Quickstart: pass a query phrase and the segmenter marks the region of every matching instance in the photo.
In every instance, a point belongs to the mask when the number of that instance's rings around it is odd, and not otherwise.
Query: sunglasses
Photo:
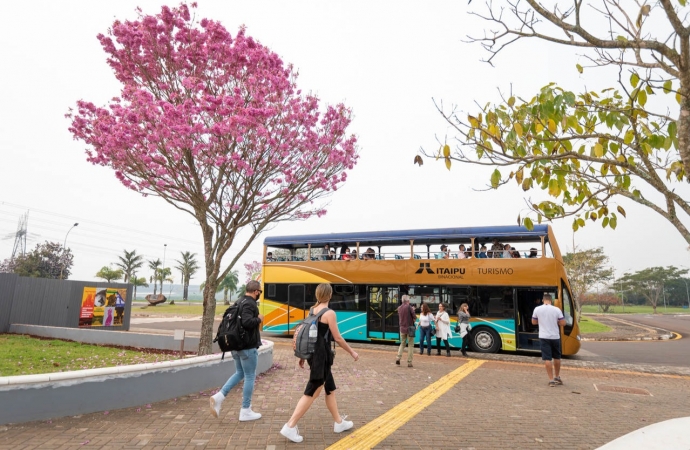
[[[254,292],[258,292],[258,295],[260,295],[264,292],[261,290],[257,290]]]

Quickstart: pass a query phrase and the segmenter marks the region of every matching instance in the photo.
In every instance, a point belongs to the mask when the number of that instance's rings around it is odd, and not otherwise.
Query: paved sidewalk
[[[298,424],[305,439],[301,444],[288,443],[279,433],[301,395],[308,376],[307,371],[299,369],[288,340],[276,340],[273,368],[257,380],[252,406],[264,416],[258,421],[240,423],[237,419],[242,391],[233,390],[224,404],[220,419],[213,418],[208,411],[208,397],[214,392],[202,392],[168,401],[140,407],[32,423],[0,427],[0,449],[192,449],[322,449],[344,440],[341,448],[360,448],[355,432],[426,388],[433,389],[457,369],[479,358],[414,355],[414,368],[394,365],[396,347],[357,345],[361,360],[355,364],[342,350],[337,354],[334,370],[340,411],[355,422],[355,430],[338,435],[333,433],[333,422],[321,398]],[[448,390],[413,415],[402,413],[396,418],[400,428],[377,433],[379,440],[372,449],[592,449],[638,428],[667,419],[690,416],[690,376],[645,374],[606,369],[569,366],[563,369],[564,386],[549,388],[542,364],[533,358],[528,362],[482,359],[477,368],[458,381],[445,385]],[[218,387],[226,380],[218,380]]]

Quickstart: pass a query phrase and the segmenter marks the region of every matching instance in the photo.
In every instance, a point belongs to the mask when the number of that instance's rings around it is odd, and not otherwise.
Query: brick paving
[[[543,367],[536,358],[498,355],[504,358],[491,358],[416,416],[377,445],[376,449],[591,449],[638,428],[670,418],[690,416],[690,376],[679,375],[634,373],[599,364],[585,367],[578,361],[566,361],[562,375],[565,385],[549,389]],[[287,340],[277,340],[274,355],[274,368],[257,379],[252,407],[264,415],[259,421],[241,423],[237,420],[242,391],[233,389],[224,404],[220,419],[213,418],[208,411],[208,398],[214,391],[202,392],[159,403],[132,408],[23,424],[0,426],[0,449],[264,449],[323,449],[350,434],[334,435],[332,420],[321,397],[298,425],[305,439],[301,444],[288,443],[279,433],[301,395],[307,378],[307,371],[299,369]],[[337,356],[334,371],[341,414],[348,414],[358,428],[468,361],[454,352],[452,358],[415,355],[413,368],[394,365],[396,347],[391,346],[357,345],[361,360],[355,363],[341,351]],[[643,395],[597,390],[594,385],[614,386],[614,390],[645,389],[652,395]],[[226,380],[218,380],[219,387]]]

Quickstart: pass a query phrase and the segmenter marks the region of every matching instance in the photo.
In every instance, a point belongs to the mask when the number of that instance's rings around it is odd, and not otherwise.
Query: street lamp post
[[[165,262],[166,256],[167,244],[164,244],[164,251],[163,262],[160,274],[161,286],[161,295],[164,295],[162,294],[163,288],[163,282],[165,270]]]
[[[63,244],[63,253],[65,252],[66,248],[66,241],[69,234],[71,230],[75,227],[79,225],[79,223],[73,223],[75,224],[71,227],[70,228],[66,234]],[[63,279],[63,275],[65,263],[64,260],[61,267],[60,277],[61,281]]]

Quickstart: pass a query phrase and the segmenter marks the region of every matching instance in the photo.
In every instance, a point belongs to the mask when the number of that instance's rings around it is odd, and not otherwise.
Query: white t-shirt
[[[539,338],[544,339],[560,339],[560,328],[557,321],[565,319],[560,309],[552,305],[543,304],[534,309],[532,319],[536,319],[538,321],[539,331]]]
[[[420,313],[419,320],[419,325],[423,327],[429,327],[430,325],[430,320],[431,320],[435,319],[432,313],[430,313],[426,315]]]

